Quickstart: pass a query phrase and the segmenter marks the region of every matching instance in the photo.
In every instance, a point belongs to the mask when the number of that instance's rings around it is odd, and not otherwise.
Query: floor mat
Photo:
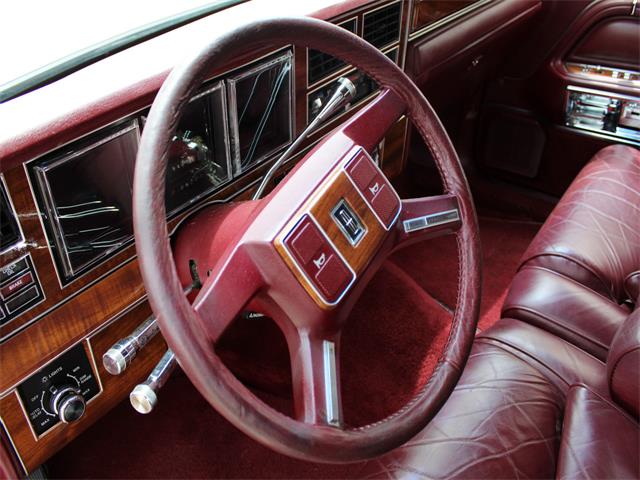
[[[532,222],[489,218],[480,218],[480,233],[483,257],[483,287],[479,328],[484,331],[500,319],[500,311],[509,286],[519,264],[522,255],[542,224]],[[392,257],[391,261],[402,269],[430,294],[449,308],[454,308],[456,303],[458,259],[455,237],[447,236],[438,238],[401,250]]]
[[[125,402],[74,441],[48,463],[50,477],[55,478],[352,478],[358,477],[359,465],[321,465],[294,460],[275,453],[251,440],[216,413],[192,386],[181,372],[172,377],[159,394],[159,406],[152,414],[142,417]],[[451,315],[410,277],[394,264],[384,266],[373,279],[355,308],[343,333],[341,352],[341,370],[344,414],[347,425],[356,426],[378,420],[400,408],[421,388],[434,367],[449,330]],[[274,381],[277,387],[269,393],[258,393],[269,403],[280,411],[291,411],[290,395],[280,393],[290,391],[290,374],[282,362],[287,355],[283,340],[265,323],[261,328],[253,324],[252,339],[243,338],[242,325],[227,339],[225,359],[245,382],[252,385]],[[252,353],[244,362],[239,362],[241,351]],[[239,350],[232,356],[235,341]],[[261,372],[251,377],[250,371]]]

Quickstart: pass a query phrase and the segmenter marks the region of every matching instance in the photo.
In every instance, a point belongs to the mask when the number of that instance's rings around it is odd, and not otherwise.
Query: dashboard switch
[[[27,417],[36,436],[40,436],[61,422],[70,423],[79,420],[85,412],[87,402],[100,393],[100,387],[84,348],[84,344],[80,343],[49,363],[18,386],[18,392]]]

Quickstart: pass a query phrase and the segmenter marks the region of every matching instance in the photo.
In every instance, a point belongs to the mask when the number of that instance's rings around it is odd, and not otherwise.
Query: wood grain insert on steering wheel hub
[[[346,156],[296,213],[276,238],[274,246],[308,293],[322,308],[329,308],[337,304],[363,270],[398,217],[400,210],[400,199],[384,175],[365,151],[359,148]]]

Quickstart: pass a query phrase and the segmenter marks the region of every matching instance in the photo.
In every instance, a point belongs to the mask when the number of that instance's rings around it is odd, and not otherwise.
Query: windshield
[[[0,102],[18,95],[62,76],[107,54],[113,53],[139,41],[223,8],[240,1],[220,0],[112,0],[108,2],[95,2],[84,0],[66,0],[58,1],[26,0],[18,2],[4,2],[0,33],[0,66]]]

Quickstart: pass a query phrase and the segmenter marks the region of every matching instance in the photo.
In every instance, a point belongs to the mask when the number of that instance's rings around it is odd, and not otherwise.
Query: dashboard
[[[1,216],[0,273],[0,403],[1,439],[14,452],[19,468],[28,474],[125,398],[134,386],[147,376],[167,348],[160,335],[155,337],[125,373],[112,377],[99,360],[114,342],[128,335],[150,315],[133,245],[131,206],[133,173],[139,140],[154,96],[170,69],[190,45],[200,45],[216,27],[275,12],[271,2],[258,0],[237,5],[115,54],[47,86],[0,105],[0,120],[13,119],[0,134],[0,212]],[[339,77],[349,74],[358,89],[354,101],[310,135],[296,155],[284,164],[268,186],[272,189],[300,159],[331,130],[378,95],[375,82],[329,55],[293,45],[276,45],[212,70],[178,124],[169,154],[165,198],[169,231],[173,233],[182,221],[205,204],[247,200],[263,175],[317,114],[331,94]],[[286,14],[308,15],[329,20],[367,40],[403,68],[409,46],[453,21],[491,4],[493,0],[476,0],[429,2],[390,0],[313,1],[288,4]],[[371,155],[391,180],[404,169],[409,131],[406,118],[401,118]],[[86,399],[86,411],[79,421],[65,422],[55,407],[70,382]]]

